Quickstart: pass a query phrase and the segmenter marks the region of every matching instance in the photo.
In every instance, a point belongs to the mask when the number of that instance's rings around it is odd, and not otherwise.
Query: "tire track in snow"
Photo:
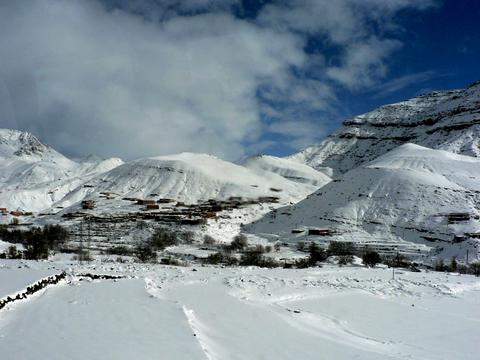
[[[349,328],[346,323],[334,318],[331,318],[323,314],[316,314],[298,309],[293,310],[287,307],[286,304],[306,299],[324,298],[329,296],[324,294],[316,296],[297,293],[281,296],[277,300],[269,298],[261,299],[254,296],[248,291],[244,291],[244,296],[239,296],[242,292],[230,292],[231,295],[249,305],[261,307],[279,317],[294,329],[333,342],[338,343],[367,352],[371,352],[400,359],[407,358],[409,354],[403,354],[394,342],[379,340],[357,332]]]
[[[182,308],[185,315],[187,319],[188,323],[194,334],[207,359],[208,360],[214,360],[218,358],[213,356],[204,338],[203,326],[197,319],[193,310],[188,308],[183,304]]]
[[[213,357],[207,345],[203,335],[202,326],[196,317],[193,310],[188,308],[184,305],[181,305],[182,310],[186,318],[188,324],[193,333],[197,340],[207,360],[214,360],[218,357]],[[145,289],[148,294],[153,297],[160,300],[168,301],[172,303],[180,305],[179,301],[171,299],[161,295],[159,291],[163,288],[157,284],[154,280],[149,277],[145,277]]]

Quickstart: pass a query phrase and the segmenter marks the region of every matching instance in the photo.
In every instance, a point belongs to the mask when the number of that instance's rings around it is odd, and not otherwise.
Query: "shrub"
[[[49,254],[49,241],[44,237],[40,228],[35,228],[28,233],[25,241],[25,245],[26,249],[25,254],[26,259],[36,260],[41,259],[47,259]]]
[[[272,246],[268,245],[266,246],[265,247],[265,251],[266,253],[270,253],[272,250]]]
[[[216,242],[216,240],[211,236],[207,234],[205,234],[203,238],[203,244],[206,245],[214,245]]]
[[[270,257],[268,257],[262,256],[263,260],[260,266],[262,267],[269,268],[274,268],[283,266],[281,264],[281,263]]]
[[[469,265],[469,272],[472,274],[476,276],[480,276],[480,262],[474,262],[470,264]]]
[[[248,245],[248,241],[247,237],[243,234],[238,234],[240,235],[235,236],[229,247],[232,251],[243,250]]]
[[[279,267],[280,265],[278,262],[271,258],[263,256],[262,252],[255,250],[246,251],[242,256],[239,264],[243,266],[255,266],[272,268],[273,267]]]
[[[158,228],[151,237],[149,241],[149,247],[154,248],[152,249],[162,250],[169,246],[176,245],[179,243],[179,239],[177,237],[176,233],[164,228]]]
[[[450,269],[448,269],[452,272],[456,272],[458,269],[458,264],[455,257],[452,257],[450,265]]]
[[[369,267],[374,267],[374,266],[382,261],[381,257],[378,252],[374,251],[368,251],[364,253],[362,257],[362,260],[365,265]]]
[[[260,245],[256,245],[254,251],[258,252],[262,254],[265,253],[265,248],[264,246],[259,244]]]
[[[309,257],[307,258],[297,259],[295,262],[295,267],[301,269],[307,268],[311,266],[310,258]]]
[[[149,243],[141,243],[136,246],[135,250],[135,254],[137,258],[140,262],[155,262],[157,258],[157,256],[156,252],[151,246]]]
[[[58,249],[59,246],[64,244],[68,240],[69,236],[68,231],[63,227],[59,225],[47,225],[43,227],[42,237],[47,240],[49,248],[54,250]]]
[[[22,253],[17,250],[16,246],[9,246],[7,249],[6,254],[6,258],[11,259],[21,259],[22,255]]]
[[[12,243],[19,243],[24,245],[26,249],[24,253],[26,259],[44,259],[48,258],[49,252],[53,250],[58,250],[68,239],[69,235],[66,229],[59,225],[47,225],[42,228],[35,227],[27,231],[17,230],[10,230],[5,227],[0,227],[0,237],[5,241]]]
[[[180,233],[179,237],[181,241],[182,242],[186,244],[192,244],[194,241],[195,237],[193,232],[191,231],[186,231],[181,233]]]
[[[161,258],[160,263],[164,265],[168,265],[177,266],[181,265],[180,261],[177,259],[170,256],[168,257]]]
[[[122,245],[118,245],[111,248],[107,249],[107,254],[112,255],[128,256],[132,255],[132,249]]]
[[[352,242],[347,242],[333,241],[329,243],[328,251],[327,249],[328,256],[342,256],[353,255],[355,254],[355,250],[354,246]]]
[[[389,266],[390,267],[396,267],[411,268],[412,264],[406,257],[400,254],[396,254],[398,255],[388,257],[388,258],[383,259],[383,263]]]
[[[136,224],[137,229],[142,230],[146,229],[148,227],[146,222],[144,221],[138,221]]]
[[[327,259],[327,255],[325,251],[316,244],[317,243],[312,242],[309,248],[309,261],[310,265],[314,265],[318,262],[322,262],[326,260]]]
[[[232,265],[236,265],[238,262],[238,260],[230,255],[222,252],[218,252],[208,256],[204,261],[204,263],[214,265],[223,264],[231,266]]]
[[[240,265],[245,266],[259,266],[263,259],[262,260],[263,256],[260,252],[254,250],[250,250],[250,251],[245,252],[242,256],[240,260]]]
[[[118,263],[123,263],[121,264],[126,263],[127,263],[127,260],[126,260],[120,256],[118,256],[115,261]]]
[[[217,252],[213,254],[211,254],[206,258],[202,261],[204,261],[204,263],[215,265],[222,263],[222,261],[224,257],[225,254],[223,253]]]
[[[302,252],[305,251],[305,242],[303,241],[299,241],[297,244],[297,250]]]
[[[340,255],[342,256],[338,256],[338,263],[339,265],[343,265],[352,264],[354,259],[353,256],[354,255]]]
[[[72,257],[72,260],[77,261],[83,262],[84,260],[85,262],[92,261],[93,259],[89,251],[84,249],[80,249],[77,253],[77,254]]]
[[[439,259],[435,262],[434,266],[434,270],[437,271],[442,272],[446,270],[447,268],[444,263],[444,261],[443,259]]]
[[[457,267],[457,271],[461,274],[467,274],[469,273],[469,269],[468,266],[467,266],[463,264],[458,264]]]

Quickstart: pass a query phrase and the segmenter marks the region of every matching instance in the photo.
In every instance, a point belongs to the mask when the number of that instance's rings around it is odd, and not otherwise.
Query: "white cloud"
[[[392,79],[386,82],[374,87],[372,90],[376,93],[374,97],[377,98],[394,93],[404,88],[413,84],[419,84],[426,81],[436,77],[440,77],[447,76],[447,74],[438,74],[434,71],[425,71],[423,72],[415,73],[406,75]]]
[[[118,155],[128,158],[184,151],[204,151],[231,158],[237,158],[250,151],[245,144],[266,143],[261,137],[264,132],[290,134],[292,143],[314,140],[309,134],[319,134],[323,126],[307,118],[311,113],[330,110],[336,101],[334,88],[337,83],[353,89],[373,83],[387,74],[386,60],[399,44],[393,39],[373,34],[368,21],[394,24],[386,19],[400,9],[411,6],[419,8],[428,3],[414,0],[369,0],[361,3],[351,0],[326,1],[300,0],[266,6],[256,19],[243,20],[234,17],[228,9],[239,1],[200,0],[192,1],[118,0],[123,6],[106,7],[97,0],[31,0],[0,3],[0,125],[35,131],[52,145],[71,154],[97,153],[105,156]],[[317,34],[339,47],[340,59],[331,65],[322,54],[305,54],[305,33]],[[262,121],[262,114],[277,120],[275,125],[267,126]],[[306,132],[291,131],[295,122],[310,130]]]
[[[6,56],[2,57],[2,71],[8,83],[15,84],[25,78],[25,95],[35,97],[37,105],[26,114],[18,114],[18,125],[23,128],[28,127],[41,133],[46,140],[62,148],[75,152],[85,151],[111,155],[116,153],[128,157],[187,150],[207,151],[233,158],[242,152],[241,143],[245,138],[259,136],[260,121],[257,109],[256,88],[262,81],[270,81],[286,72],[289,65],[301,66],[305,58],[301,49],[302,44],[299,38],[288,34],[280,34],[237,20],[228,14],[216,14],[185,18],[176,17],[163,24],[154,24],[120,11],[110,13],[91,1],[60,1],[45,0],[32,2],[28,8],[14,5],[2,8],[1,31],[9,34],[0,41],[0,47]],[[12,95],[18,98],[23,96],[20,92]],[[24,105],[21,100],[16,111]]]
[[[302,33],[325,38],[325,42],[337,47],[339,52],[336,63],[327,64],[324,71],[328,79],[332,80],[350,89],[355,89],[371,85],[386,75],[388,71],[386,61],[394,51],[400,48],[401,43],[385,34],[398,28],[393,18],[398,11],[408,8],[415,8],[421,10],[435,5],[439,1],[433,0],[366,0],[362,1],[352,0],[295,0],[276,2],[267,6],[260,16],[260,21],[268,26],[281,30],[292,30]]]
[[[286,120],[288,121],[274,122],[268,126],[268,131],[275,134],[278,134],[285,138],[285,144],[292,149],[297,149],[302,148],[313,143],[315,139],[317,139],[327,135],[323,126],[313,122],[304,120]]]
[[[340,66],[333,66],[325,70],[327,77],[351,89],[354,89],[366,86],[370,86],[387,75],[387,68],[385,61],[391,54],[401,46],[400,42],[393,40],[380,40],[375,37],[372,37],[362,42],[346,45]]]

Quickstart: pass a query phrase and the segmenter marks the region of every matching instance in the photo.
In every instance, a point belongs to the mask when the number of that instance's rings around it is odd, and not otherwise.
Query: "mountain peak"
[[[393,104],[385,105],[364,114],[358,115],[344,121],[342,127],[319,144],[309,146],[288,158],[311,166],[317,169],[328,167],[333,169],[334,174],[339,175],[370,161],[405,143],[413,143],[430,148],[445,150],[455,153],[476,157],[480,157],[480,119],[478,110],[480,106],[480,82],[476,82],[466,89],[458,90],[438,91]]]
[[[43,143],[34,135],[32,133],[18,130],[8,129],[0,129],[0,156],[4,156],[8,157],[12,156],[23,157],[40,157],[52,149],[47,145]]]

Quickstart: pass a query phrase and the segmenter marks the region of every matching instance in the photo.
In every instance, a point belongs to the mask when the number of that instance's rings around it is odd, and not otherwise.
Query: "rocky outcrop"
[[[291,156],[289,158],[311,166],[317,169],[327,167],[332,168],[334,174],[338,175],[374,159],[382,155],[398,146],[408,142],[428,147],[476,157],[480,156],[480,82],[476,82],[467,88],[462,90],[435,92],[417,97],[400,103],[383,106],[370,112],[345,120],[342,127],[319,144],[310,146]]]

